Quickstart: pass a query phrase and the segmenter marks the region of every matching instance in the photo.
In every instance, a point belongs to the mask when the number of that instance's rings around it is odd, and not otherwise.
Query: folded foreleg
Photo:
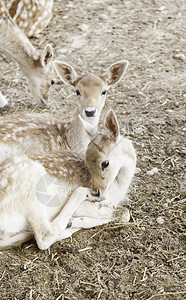
[[[68,227],[75,228],[89,228],[97,226],[108,223],[108,222],[115,221],[126,223],[130,220],[130,216],[129,212],[127,208],[121,206],[117,206],[117,207],[111,204],[104,204],[104,201],[99,203],[95,202],[88,201],[84,201],[78,208],[75,212],[69,223],[68,222]]]

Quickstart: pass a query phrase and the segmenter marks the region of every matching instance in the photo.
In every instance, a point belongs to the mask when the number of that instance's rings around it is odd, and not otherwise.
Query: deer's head
[[[120,137],[119,126],[115,115],[113,111],[109,110],[106,117],[105,122],[105,126],[108,131],[108,134],[99,134],[92,140],[88,146],[86,153],[86,164],[90,172],[92,180],[92,194],[96,195],[98,196],[106,191],[113,182],[118,174],[119,171],[123,163],[123,152],[122,147],[120,142],[122,138]]]
[[[127,69],[129,64],[127,60],[123,60],[113,64],[109,67],[104,75],[96,75],[92,73],[89,73],[86,75],[79,76],[76,72],[73,67],[65,63],[58,61],[54,61],[54,67],[58,75],[65,84],[68,84],[73,86],[77,95],[78,107],[78,113],[80,114],[81,118],[95,126],[98,124],[101,111],[104,106],[106,98],[106,94],[111,85],[113,85],[117,83],[121,80]]]
[[[33,62],[33,67],[32,69],[33,71],[29,73],[25,71],[24,73],[26,73],[29,84],[30,89],[32,94],[33,94],[34,100],[37,104],[47,104],[50,100],[50,88],[55,82],[56,74],[53,65],[53,52],[52,48],[50,44],[47,44],[43,51],[43,53],[37,58]]]

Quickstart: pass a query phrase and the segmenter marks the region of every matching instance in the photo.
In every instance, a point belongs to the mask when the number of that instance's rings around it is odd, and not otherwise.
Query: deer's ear
[[[117,83],[121,80],[125,73],[128,67],[129,63],[127,60],[122,60],[124,61],[120,61],[113,64],[108,68],[106,72],[105,77],[106,80],[108,85],[112,85]]]
[[[116,141],[120,135],[120,131],[118,122],[115,114],[113,110],[111,108],[107,113],[105,121],[105,126],[108,130],[111,137],[114,141]]]
[[[78,76],[73,67],[68,64],[65,63],[60,61],[54,61],[53,64],[56,71],[59,77],[65,84],[74,86],[74,83]]]
[[[45,47],[41,56],[41,63],[44,68],[53,60],[53,50],[51,45],[49,44],[48,43]]]

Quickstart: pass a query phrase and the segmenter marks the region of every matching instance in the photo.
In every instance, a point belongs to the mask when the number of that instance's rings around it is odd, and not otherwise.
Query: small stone
[[[171,146],[171,147],[175,147],[177,144],[177,142],[176,141],[172,141]]]
[[[130,220],[130,213],[128,209],[126,208],[124,212],[122,213],[121,220],[122,223],[128,223]]]
[[[169,113],[172,113],[175,112],[171,109],[170,109],[165,110]]]
[[[161,104],[163,105],[167,104],[169,101],[169,99],[165,99],[163,103]]]
[[[114,13],[116,12],[116,9],[112,7],[114,6],[110,5],[107,7],[107,9],[108,11]]]
[[[179,102],[175,102],[175,106],[178,107],[179,107]]]
[[[73,284],[72,282],[72,286],[75,287],[79,286],[79,280],[76,280]]]
[[[186,132],[186,127],[181,130],[184,132]]]
[[[149,266],[152,267],[153,267],[155,263],[154,262],[153,260],[152,260],[148,262]]]
[[[182,53],[178,53],[180,54],[176,54],[172,57],[178,59],[179,59],[183,61],[185,60],[185,55]]]
[[[140,127],[135,129],[134,128],[134,132],[138,134],[142,133],[142,128]]]
[[[100,20],[107,20],[108,18],[109,17],[105,14],[100,14],[99,17]]]
[[[158,224],[163,224],[164,222],[164,218],[160,216],[160,218],[159,216],[156,220]]]
[[[89,26],[86,24],[84,23],[78,26],[78,27],[81,31],[86,32],[88,30]]]
[[[161,11],[166,9],[166,6],[163,6],[159,7],[159,10]]]
[[[137,174],[141,172],[141,169],[140,168],[136,168],[135,170],[135,174]]]
[[[163,207],[168,208],[168,203],[167,202],[163,204]]]
[[[152,176],[158,172],[158,168],[154,167],[156,168],[151,169],[151,170],[146,172],[146,174]]]

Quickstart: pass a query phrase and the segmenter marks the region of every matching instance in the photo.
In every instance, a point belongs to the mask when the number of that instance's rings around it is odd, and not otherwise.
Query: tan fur
[[[34,0],[4,0],[4,2],[9,11],[10,14],[13,19],[19,27],[25,34],[25,35],[29,37],[34,36],[41,32],[48,24],[50,22],[52,15],[53,0],[42,0],[38,1]]]
[[[39,249],[46,249],[53,243],[58,240],[64,239],[81,228],[88,228],[106,223],[116,219],[119,215],[125,223],[129,220],[129,214],[127,210],[120,211],[118,204],[125,199],[126,193],[134,174],[136,159],[135,152],[131,142],[127,139],[120,137],[118,124],[116,132],[116,125],[117,121],[113,111],[109,111],[107,115],[105,124],[109,134],[98,134],[88,146],[86,154],[86,165],[84,160],[76,155],[66,151],[62,154],[52,153],[47,155],[43,155],[28,157],[24,154],[16,153],[17,150],[6,146],[2,147],[2,155],[0,158],[0,249],[2,249],[23,241],[31,236],[28,232],[33,233],[38,245]],[[37,196],[38,190],[38,182],[46,175],[51,177],[49,194],[54,196],[56,192],[53,180],[57,180],[60,187],[60,192],[63,186],[59,205],[51,205],[51,202],[41,202]],[[103,194],[105,198],[101,197],[93,197],[91,193],[96,193]],[[103,164],[108,163],[103,171]]]
[[[84,155],[86,148],[92,137],[96,133],[96,129],[94,127],[92,133],[88,133],[84,125],[80,119],[78,113],[76,112],[71,120],[67,123],[62,122],[51,117],[40,114],[14,114],[12,119],[12,115],[6,115],[0,118],[0,145],[5,144],[11,146],[17,146],[20,152],[24,151],[23,152],[27,154],[41,154],[55,152],[62,152],[66,150],[71,150],[79,154]]]
[[[89,171],[85,163],[84,159],[83,159],[75,154],[74,153],[65,151],[63,154],[53,153],[42,156],[43,155],[34,155],[29,157],[38,163],[42,164],[46,171],[46,172],[52,176],[54,176],[59,180],[67,180],[69,184],[75,187],[81,186],[86,187],[90,187],[91,180]]]
[[[88,144],[97,131],[97,127],[100,115],[106,99],[106,94],[104,92],[108,90],[110,86],[107,81],[107,79],[112,77],[117,78],[117,82],[121,79],[125,72],[128,65],[128,61],[124,61],[120,62],[117,62],[118,69],[122,69],[121,74],[117,75],[116,67],[113,74],[112,72],[112,66],[107,70],[105,75],[100,76],[90,73],[86,75],[79,76],[71,66],[65,63],[59,62],[54,62],[54,65],[59,76],[66,84],[71,84],[75,90],[78,90],[80,95],[77,96],[77,109],[70,122],[64,123],[51,117],[37,114],[22,114],[6,115],[0,118],[0,142],[11,146],[16,145],[25,153],[30,154],[37,153],[42,154],[57,151],[71,150],[79,154],[84,155]],[[93,116],[86,115],[87,111],[89,115],[93,111]]]
[[[2,0],[0,0],[0,52],[7,54],[10,58],[16,61],[19,65],[23,73],[26,77],[28,81],[29,87],[34,97],[33,102],[39,104],[43,103],[47,103],[50,99],[49,94],[51,83],[56,76],[53,66],[53,51],[51,45],[47,45],[43,51],[41,56],[21,30],[16,24],[9,14]]]

